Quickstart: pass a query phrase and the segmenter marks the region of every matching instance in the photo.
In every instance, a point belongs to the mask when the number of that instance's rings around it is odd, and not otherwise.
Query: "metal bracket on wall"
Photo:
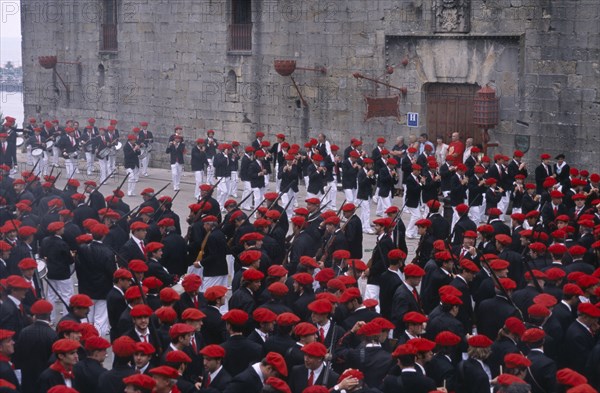
[[[43,68],[48,69],[52,69],[54,73],[58,78],[61,82],[65,88],[67,96],[68,101],[70,97],[70,89],[58,72],[57,73],[56,66],[57,64],[80,65],[80,62],[68,62],[58,61],[56,56],[40,56],[38,59],[39,63]]]
[[[295,70],[299,70],[310,71],[318,72],[324,75],[327,73],[326,67],[311,68],[303,67],[298,67],[295,60],[274,60],[274,67],[277,73],[282,76],[289,76],[292,82],[294,87],[298,94],[303,106],[308,107],[308,105],[301,92],[292,75]]]

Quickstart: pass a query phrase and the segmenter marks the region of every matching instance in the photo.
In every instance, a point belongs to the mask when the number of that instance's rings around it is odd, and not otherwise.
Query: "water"
[[[17,118],[16,123],[19,128],[23,126],[24,118],[23,93],[19,92],[12,92],[0,91],[0,112],[3,116],[1,117],[10,116]]]

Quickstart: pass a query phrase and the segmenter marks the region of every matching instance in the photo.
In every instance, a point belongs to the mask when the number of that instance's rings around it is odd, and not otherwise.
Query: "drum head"
[[[46,141],[46,148],[49,149],[53,147],[54,145],[54,141],[50,140],[48,141]]]
[[[23,137],[19,136],[17,136],[16,139],[16,146],[19,147],[23,145],[25,141]]]
[[[120,150],[122,147],[123,146],[121,142],[119,140],[115,146],[116,150]]]
[[[43,150],[40,148],[35,148],[37,149],[33,149],[31,153],[33,157],[38,157],[43,155]]]
[[[45,261],[41,259],[36,259],[37,265],[37,271],[40,278],[44,278],[47,274],[47,266]]]

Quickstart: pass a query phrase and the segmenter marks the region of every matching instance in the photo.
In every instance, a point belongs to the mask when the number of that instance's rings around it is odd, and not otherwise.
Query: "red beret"
[[[198,290],[202,284],[202,280],[200,276],[196,274],[188,274],[183,278],[181,286],[182,284],[182,286],[186,292],[194,292],[198,291]]]
[[[412,311],[407,313],[403,315],[402,321],[405,323],[420,324],[424,323],[428,321],[428,317],[418,312]]]
[[[11,275],[6,278],[6,287],[11,288],[23,289],[27,289],[31,288],[31,284],[24,279],[23,277],[15,275]]]
[[[457,335],[449,331],[443,331],[439,333],[438,333],[435,338],[435,343],[441,346],[454,346],[458,345],[461,341],[461,338]]]
[[[499,281],[503,288],[508,291],[508,290],[512,290],[516,289],[516,282],[513,280],[509,278],[500,278]]]
[[[549,316],[550,314],[550,310],[546,307],[540,304],[534,304],[530,306],[529,306],[527,310],[529,316],[530,316],[534,318],[545,318]]]
[[[273,322],[276,320],[277,316],[274,312],[269,309],[262,307],[256,308],[253,312],[252,316],[255,321],[259,323],[268,323]]]
[[[78,391],[72,388],[68,387],[64,385],[56,385],[48,389],[47,393],[78,393]]]
[[[509,245],[512,243],[512,239],[510,236],[503,234],[499,234],[495,236],[496,241],[503,245]]]
[[[587,251],[585,247],[578,245],[574,245],[570,247],[568,251],[573,257],[580,256],[584,255],[586,252]]]
[[[180,336],[186,335],[191,333],[195,331],[195,328],[193,326],[183,323],[177,323],[173,325],[172,325],[169,330],[169,336],[172,340]]]
[[[284,312],[284,313],[279,314],[276,320],[277,324],[281,326],[289,326],[294,325],[300,322],[301,321],[299,317],[292,313],[288,312]]]
[[[569,283],[564,285],[563,289],[563,293],[564,295],[573,296],[580,296],[584,295],[584,293],[582,289],[578,286],[574,284]],[[557,269],[561,271],[563,270],[559,269]]]
[[[237,309],[232,309],[222,316],[222,320],[234,325],[244,325],[248,320],[248,315],[245,311]]]
[[[408,341],[407,344],[412,345],[416,348],[417,352],[427,352],[432,351],[435,347],[436,343],[430,340],[423,338],[413,338]]]
[[[238,257],[242,264],[247,266],[261,259],[262,255],[261,251],[254,249],[248,249],[250,250],[243,251]]]
[[[311,323],[305,322],[300,322],[295,326],[294,330],[294,334],[299,337],[315,334],[317,330],[316,326]]]
[[[180,296],[179,293],[172,288],[170,287],[166,287],[162,289],[161,289],[159,293],[159,298],[162,303],[172,303],[180,300]]]
[[[562,255],[566,253],[567,252],[567,248],[565,245],[558,243],[554,243],[556,244],[553,244],[548,247],[548,251],[552,254],[557,255]]]
[[[493,343],[487,336],[483,335],[474,335],[476,336],[471,336],[467,341],[469,346],[481,348],[486,348],[490,347]]]
[[[460,214],[464,214],[468,212],[469,210],[469,206],[465,204],[459,204],[459,205],[455,207],[457,213]]]
[[[128,264],[128,269],[136,273],[143,273],[148,271],[148,267],[147,265],[143,260],[133,259]]]
[[[349,251],[347,250],[340,249],[335,251],[332,254],[332,258],[340,260],[341,259],[346,259],[350,258],[351,255]]]
[[[393,222],[391,218],[387,218],[380,218],[373,220],[373,224],[381,226],[385,228],[391,227],[390,226],[392,223]]]
[[[241,242],[255,241],[259,241],[263,239],[264,237],[263,235],[257,232],[251,232],[243,235],[240,239]]]
[[[260,271],[252,268],[245,270],[242,275],[243,279],[247,281],[256,281],[261,280],[264,278],[264,274]]]
[[[153,208],[149,206],[146,206],[142,208],[138,211],[138,214],[142,215],[143,214],[150,215],[154,213],[154,208]]]
[[[13,337],[15,334],[15,332],[11,330],[0,329],[0,341]]]
[[[578,306],[578,313],[580,314],[584,314],[590,317],[595,318],[600,318],[600,309],[592,304],[590,303],[580,303]]]
[[[191,363],[192,359],[184,352],[179,350],[174,350],[169,352],[168,352],[165,358],[166,361],[170,363]]]
[[[286,377],[288,376],[288,372],[285,360],[284,359],[279,353],[273,352],[269,352],[265,358],[266,363],[270,365],[275,368],[276,371],[280,374]]]
[[[508,268],[510,264],[508,261],[501,259],[496,259],[489,263],[491,269],[494,270],[503,270]]]
[[[534,304],[539,304],[545,307],[551,307],[555,306],[558,302],[556,298],[553,295],[545,293],[540,293],[542,294],[536,295],[533,299]]]
[[[543,160],[547,160],[551,158],[550,154],[546,153],[544,153],[540,155],[540,159]]]
[[[351,301],[355,299],[361,298],[361,295],[359,289],[354,287],[352,287],[344,290],[342,294],[339,299],[339,303],[346,303]]]
[[[410,277],[422,277],[425,275],[425,271],[420,267],[418,265],[414,264],[410,263],[412,264],[409,264],[405,267],[404,272],[405,276]]]
[[[79,348],[80,348],[81,344],[77,341],[69,339],[59,339],[52,344],[52,352],[56,354],[63,353],[67,353],[75,351]]]
[[[335,273],[333,269],[331,268],[322,268],[316,275],[315,273],[315,277],[314,277],[317,282],[323,283],[327,283],[327,282],[335,277]]]
[[[82,294],[76,294],[71,297],[69,301],[69,305],[72,307],[83,307],[81,308],[90,307],[94,305],[94,304],[90,297],[88,295]]]
[[[575,371],[569,368],[563,368],[556,373],[556,378],[558,383],[565,386],[572,387],[582,385],[587,383],[587,378]]]
[[[308,285],[312,284],[314,280],[312,276],[313,275],[311,275],[307,273],[297,273],[292,276],[292,277],[295,281],[302,285]]]
[[[510,369],[519,368],[527,368],[531,366],[531,362],[528,358],[523,355],[519,353],[509,353],[504,356],[504,363],[506,367]]]
[[[95,336],[88,338],[85,342],[85,349],[88,351],[100,350],[104,350],[110,348],[111,344],[105,339],[101,337]]]
[[[166,323],[170,324],[174,323],[177,318],[177,313],[172,307],[165,306],[158,308],[155,312],[155,314],[160,321]]]
[[[267,289],[271,294],[282,297],[283,296],[284,296],[289,292],[289,288],[284,284],[280,282],[275,282],[271,284],[270,284]]]
[[[564,196],[565,195],[561,192],[557,190],[554,190],[550,192],[550,197],[554,199],[563,198]]]
[[[37,262],[32,258],[23,258],[18,264],[18,268],[21,270],[36,269],[37,267]]]
[[[201,320],[207,316],[201,311],[195,308],[191,307],[184,310],[181,315],[181,320],[184,321],[192,320],[193,321],[197,321]]]
[[[213,358],[224,358],[226,354],[226,352],[224,348],[219,345],[213,344],[204,347],[199,353],[206,357]]]
[[[381,317],[376,317],[370,322],[372,322],[379,325],[380,326],[382,330],[387,330],[394,329],[395,327],[395,325],[391,322],[385,318]]]
[[[81,332],[82,330],[81,324],[77,322],[70,320],[63,320],[58,323],[57,327],[57,331],[58,333],[69,332]]]
[[[328,314],[332,312],[333,310],[333,306],[330,301],[324,300],[315,300],[309,304],[307,308],[311,311],[317,314]]]
[[[466,270],[473,273],[478,273],[480,270],[478,266],[473,262],[472,261],[467,259],[464,259],[460,261],[460,267],[464,270]]]
[[[125,299],[128,300],[132,300],[137,299],[142,297],[140,290],[138,286],[130,286],[125,292]],[[145,294],[147,292],[147,288],[143,288]]]
[[[204,296],[207,301],[212,302],[219,298],[225,296],[227,292],[227,288],[223,286],[213,286],[211,287],[210,287],[205,291]]]
[[[350,378],[354,378],[360,381],[364,379],[364,374],[360,371],[356,369],[346,369],[340,376],[338,379],[338,383],[339,383],[345,379]],[[413,347],[414,348],[413,346],[409,345],[409,347]]]
[[[133,307],[130,312],[131,317],[134,318],[145,317],[149,317],[153,314],[153,310],[147,305],[143,304],[138,304]]]
[[[449,305],[461,305],[463,304],[462,300],[458,297],[453,295],[446,294],[441,296],[441,303]]]
[[[48,223],[47,230],[50,232],[56,232],[64,228],[64,222],[60,222],[56,221],[58,222],[53,222],[49,224]]]
[[[130,225],[130,230],[132,231],[143,230],[147,230],[149,226],[145,223],[141,221],[136,221]]]
[[[545,332],[541,329],[536,328],[532,328],[526,330],[521,337],[521,341],[525,343],[533,343],[541,341],[545,336]]]
[[[376,323],[373,323],[372,321],[365,324],[358,330],[356,334],[358,335],[365,336],[375,336],[381,334],[382,330],[381,325]]]
[[[316,293],[315,299],[318,300],[326,300],[332,303],[333,304],[335,304],[339,302],[339,300],[333,293],[329,292],[321,292],[317,294]],[[339,290],[341,290],[341,291],[345,290],[345,285],[344,288]],[[333,288],[328,286],[328,289]]]
[[[179,374],[177,370],[171,367],[167,366],[159,366],[161,367],[156,367],[149,370],[148,373],[152,375],[160,375],[165,377],[169,379],[177,379],[179,378]]]
[[[327,353],[327,348],[321,343],[317,342],[313,342],[305,345],[301,348],[302,352],[303,352],[307,355],[320,358],[324,357]]]
[[[33,304],[30,309],[31,314],[36,315],[49,314],[51,313],[53,309],[53,305],[49,301],[42,299],[40,299],[33,303]]]
[[[151,391],[155,388],[156,383],[153,378],[147,375],[143,374],[134,374],[127,377],[123,378],[123,382],[126,386],[128,385],[132,385],[139,388],[143,389],[147,391]]]
[[[328,281],[327,286],[328,289],[334,289],[342,292],[346,289],[346,285],[343,282],[343,281],[338,278],[335,278]],[[337,303],[337,298],[336,301]]]
[[[170,218],[167,217],[160,220],[157,224],[160,227],[171,227],[175,226],[175,222],[174,219]]]

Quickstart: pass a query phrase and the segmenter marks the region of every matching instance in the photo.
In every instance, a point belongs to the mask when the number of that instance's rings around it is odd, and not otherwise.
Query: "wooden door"
[[[465,84],[433,83],[426,86],[427,123],[427,132],[430,140],[435,144],[435,139],[439,136],[443,137],[445,143],[449,143],[452,132],[459,132],[463,141],[470,137],[474,138],[474,144],[482,144],[482,139],[481,130],[473,124],[473,101],[475,94],[479,88],[477,85]]]

